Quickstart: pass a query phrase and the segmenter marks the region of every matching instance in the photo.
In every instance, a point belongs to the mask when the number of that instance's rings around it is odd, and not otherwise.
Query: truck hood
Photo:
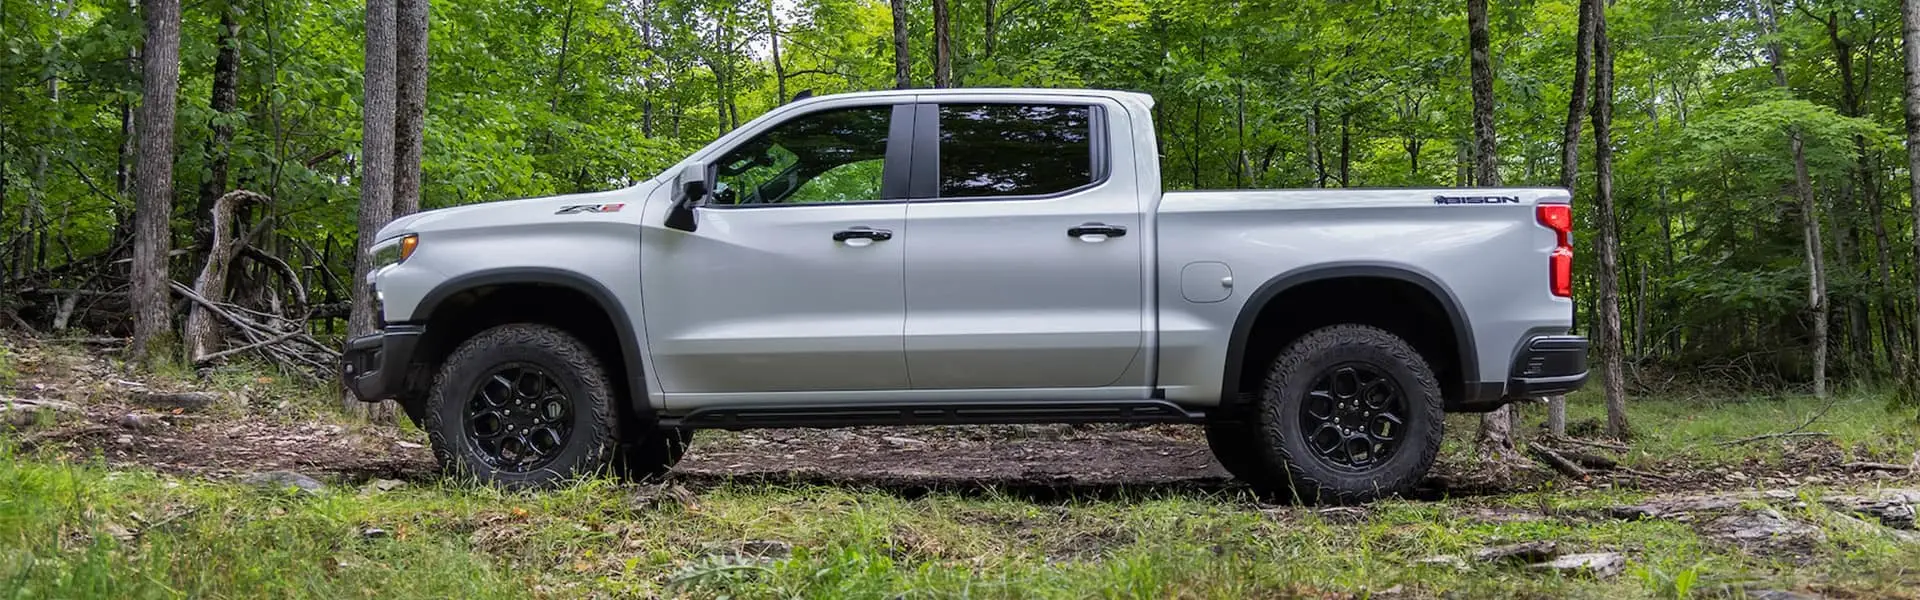
[[[657,183],[647,182],[633,187],[606,191],[489,202],[431,210],[397,218],[378,231],[375,242],[412,233],[424,233],[441,230],[479,228],[588,220],[597,215],[608,216],[618,212],[637,216],[648,193]]]

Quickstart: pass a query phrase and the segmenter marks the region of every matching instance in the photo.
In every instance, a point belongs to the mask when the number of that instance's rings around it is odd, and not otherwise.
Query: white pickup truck
[[[1570,195],[1559,189],[1328,189],[1165,192],[1148,95],[1110,90],[894,90],[818,97],[784,105],[732,131],[651,180],[608,192],[470,205],[420,213],[388,224],[364,263],[382,315],[379,332],[347,341],[341,376],[362,401],[396,399],[425,431],[444,469],[510,487],[542,486],[609,468],[634,477],[670,470],[696,428],[1160,421],[1204,425],[1218,461],[1254,488],[1313,501],[1352,502],[1405,491],[1425,475],[1441,443],[1445,412],[1475,412],[1577,388],[1586,380],[1586,339],[1572,335]]]

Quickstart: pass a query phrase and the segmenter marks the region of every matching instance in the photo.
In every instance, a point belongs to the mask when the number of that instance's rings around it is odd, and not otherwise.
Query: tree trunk
[[[196,294],[213,302],[225,302],[228,276],[231,265],[244,241],[236,237],[233,219],[237,206],[243,203],[261,201],[265,198],[243,189],[221,195],[212,205],[210,242],[206,260],[194,282],[193,289]],[[220,343],[219,328],[214,320],[214,315],[204,306],[194,303],[189,305],[185,328],[184,342],[188,364],[196,364],[206,357],[218,351]]]
[[[1314,187],[1321,188],[1327,187],[1328,174],[1319,147],[1319,124],[1321,108],[1319,103],[1316,99],[1306,115],[1306,152],[1309,169],[1313,172],[1315,180]]]
[[[1479,186],[1494,187],[1501,185],[1499,172],[1494,112],[1493,67],[1491,63],[1487,0],[1467,0],[1474,145],[1473,160],[1473,177]],[[1512,443],[1513,407],[1504,406],[1482,415],[1477,440],[1479,454],[1483,460],[1504,462],[1521,460]]]
[[[179,0],[142,0],[141,10],[145,23],[142,80],[142,99],[138,116],[138,155],[133,256],[131,265],[132,295],[129,300],[134,316],[133,362],[149,367],[155,366],[172,348],[167,257],[171,248],[170,227],[174,141],[173,134],[178,87],[181,11]]]
[[[908,31],[908,16],[905,0],[890,0],[893,29],[893,46],[896,89],[907,89],[911,87],[911,60],[909,52]]]
[[[991,58],[995,49],[998,25],[997,0],[985,0],[984,35],[984,58]]]
[[[781,57],[779,24],[774,9],[774,0],[767,0],[764,5],[772,57],[772,64],[776,78],[777,90],[776,105],[787,102],[789,98],[786,85],[786,75]]]
[[[372,332],[378,320],[368,286],[359,284],[367,274],[365,260],[378,230],[389,222],[394,205],[393,196],[396,107],[396,8],[394,0],[368,0],[366,7],[366,32],[360,203],[352,289],[352,303],[348,325],[350,337]],[[347,393],[343,406],[349,413],[362,414],[375,421],[384,417]]]
[[[1904,71],[1905,80],[1904,101],[1908,166],[1911,198],[1920,198],[1920,0],[1905,0],[1902,4],[1903,23]],[[1920,362],[1920,309],[1915,312],[1915,350],[1910,356]],[[1920,202],[1911,202],[1915,232],[1920,232]],[[1920,266],[1920,234],[1913,237],[1915,265]],[[1913,298],[1917,307],[1920,308],[1920,276],[1916,276]],[[1909,365],[1908,374],[1920,380],[1920,364]]]
[[[1574,72],[1570,90],[1569,108],[1563,131],[1559,185],[1571,195],[1576,195],[1578,176],[1579,140],[1583,121],[1588,112],[1588,100],[1590,63],[1594,49],[1594,16],[1598,9],[1597,0],[1579,0]],[[1549,433],[1563,437],[1566,433],[1566,396],[1557,395],[1547,398]]]
[[[952,86],[951,75],[951,58],[949,28],[949,20],[947,0],[932,0],[935,43],[934,78],[934,88],[947,88]]]
[[[1351,107],[1343,107],[1341,115],[1340,134],[1339,181],[1341,189],[1350,187],[1351,142],[1350,130],[1351,118]]]
[[[215,226],[213,222],[216,201],[228,191],[230,147],[235,128],[226,120],[237,108],[239,26],[237,22],[240,0],[227,0],[220,15],[216,58],[209,106],[215,113],[211,130],[211,137],[207,143],[208,173],[201,185],[194,217],[195,246],[204,250],[212,247]]]
[[[1607,432],[1610,437],[1624,439],[1630,435],[1626,406],[1623,360],[1623,340],[1620,314],[1618,280],[1618,234],[1613,193],[1612,153],[1610,131],[1613,110],[1613,52],[1607,37],[1605,7],[1596,3],[1593,16],[1594,78],[1592,117],[1595,141],[1596,205],[1600,231],[1598,237],[1599,269],[1596,275],[1599,295],[1600,346],[1597,353],[1602,363],[1602,374],[1607,410]]]
[[[1826,398],[1826,370],[1829,321],[1830,316],[1825,296],[1825,269],[1818,208],[1813,197],[1801,131],[1795,125],[1788,133],[1790,150],[1793,157],[1795,176],[1795,190],[1803,222],[1803,246],[1809,277],[1808,308],[1812,322],[1813,388],[1815,397]],[[1776,87],[1791,94],[1784,68],[1784,51],[1778,40],[1766,43],[1766,51]],[[1756,3],[1754,11],[1763,33],[1771,39],[1778,31],[1774,7],[1769,0]]]
[[[396,114],[394,134],[393,218],[419,212],[421,203],[423,135],[428,73],[428,39],[430,0],[396,0],[395,85]]]

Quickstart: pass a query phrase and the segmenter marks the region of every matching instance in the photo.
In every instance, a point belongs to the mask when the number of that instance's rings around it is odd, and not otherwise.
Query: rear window
[[[1004,196],[1036,196],[1058,194],[1094,182],[1091,106],[1081,105],[999,104],[944,104],[940,106],[939,196],[945,198],[970,198]]]

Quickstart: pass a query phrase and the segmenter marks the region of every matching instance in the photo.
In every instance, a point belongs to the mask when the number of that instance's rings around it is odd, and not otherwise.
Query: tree
[[[174,140],[173,133],[178,88],[181,15],[179,0],[143,0],[140,7],[145,24],[142,79],[142,98],[138,116],[138,156],[133,257],[131,269],[132,293],[130,300],[134,316],[133,361],[152,367],[171,349],[172,332],[169,306],[170,278],[167,261],[171,248],[171,205]]]
[[[1907,163],[1911,197],[1920,199],[1920,0],[1903,0],[1902,4],[1905,77],[1904,100]],[[1920,232],[1920,202],[1912,202],[1914,231]],[[1916,260],[1920,262],[1920,235],[1916,235],[1913,242]],[[1917,277],[1913,300],[1920,305],[1920,277]],[[1908,369],[1912,377],[1920,379],[1920,363]],[[1916,340],[1920,342],[1920,311],[1916,311]],[[1916,345],[1912,356],[1916,361],[1920,361],[1920,345]]]
[[[932,0],[934,22],[935,52],[933,87],[938,88],[952,87],[950,38],[949,31],[949,17],[947,0]]]
[[[907,89],[911,87],[911,58],[909,52],[908,29],[908,15],[905,0],[890,0],[893,31],[893,52],[896,89]]]
[[[405,216],[420,211],[420,201],[423,134],[427,87],[429,10],[430,0],[396,0],[396,15],[395,68],[397,77],[395,95],[397,113],[394,128],[394,151],[395,171],[393,185],[393,217]]]
[[[396,8],[394,0],[368,0],[366,7],[366,29],[360,200],[352,293],[352,303],[348,327],[349,335],[359,335],[371,332],[377,320],[368,286],[356,284],[365,276],[365,259],[373,244],[378,230],[390,221],[394,207],[393,191],[396,111]],[[351,413],[367,414],[367,407],[349,394],[344,397],[345,408]],[[381,415],[368,415],[377,420]]]
[[[1467,0],[1474,147],[1473,158],[1475,183],[1480,186],[1492,187],[1501,185],[1494,118],[1495,108],[1493,67],[1491,58],[1487,0]],[[1478,437],[1480,455],[1486,460],[1508,460],[1519,459],[1511,441],[1512,409],[1509,405],[1482,415]]]
[[[1812,326],[1810,345],[1813,358],[1813,389],[1816,397],[1826,398],[1826,377],[1829,311],[1825,296],[1826,292],[1824,248],[1821,238],[1819,210],[1814,198],[1805,153],[1803,136],[1798,126],[1788,126],[1789,148],[1793,158],[1794,188],[1799,204],[1803,227],[1803,244],[1808,275],[1807,307]],[[1767,41],[1765,49],[1776,87],[1791,94],[1784,66],[1784,51],[1778,37],[1777,10],[1773,0],[1758,0],[1754,6],[1754,15]]]
[[[1595,2],[1593,18],[1594,72],[1593,104],[1591,113],[1595,142],[1596,193],[1595,202],[1599,233],[1596,244],[1599,256],[1599,270],[1596,275],[1598,291],[1599,349],[1597,353],[1602,363],[1602,377],[1608,413],[1607,428],[1608,436],[1624,439],[1630,432],[1625,409],[1624,343],[1620,316],[1618,280],[1618,233],[1615,211],[1612,146],[1614,55],[1607,33],[1606,6]]]
[[[197,207],[195,211],[195,243],[202,250],[212,247],[214,202],[228,191],[229,179],[228,174],[234,126],[229,119],[237,109],[238,97],[240,27],[238,23],[240,0],[227,0],[220,12],[216,57],[209,106],[214,112],[211,128],[212,134],[207,143],[208,173],[200,187]]]
[[[1583,122],[1587,116],[1590,64],[1594,50],[1594,16],[1599,9],[1597,0],[1579,0],[1574,61],[1574,70],[1570,92],[1569,106],[1562,137],[1559,186],[1573,195],[1577,189],[1579,149],[1579,141]],[[1548,427],[1551,434],[1561,436],[1566,435],[1566,399],[1563,395],[1548,398]]]

